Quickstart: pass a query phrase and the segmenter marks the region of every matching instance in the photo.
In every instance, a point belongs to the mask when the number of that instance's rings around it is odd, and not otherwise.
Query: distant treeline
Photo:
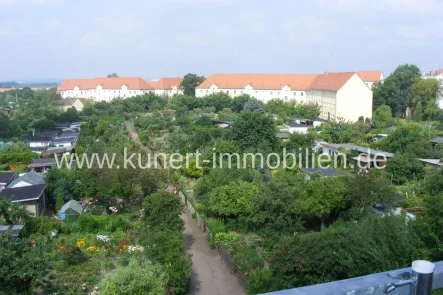
[[[20,83],[13,81],[6,81],[4,82],[0,81],[0,88],[22,88],[26,87],[33,88],[46,88],[59,86],[57,82],[53,82],[33,83]]]

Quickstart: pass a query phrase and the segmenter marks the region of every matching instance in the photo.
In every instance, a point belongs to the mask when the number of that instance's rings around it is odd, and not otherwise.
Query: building
[[[439,70],[432,71],[425,73],[424,73],[422,77],[425,79],[435,79],[439,81],[443,87],[443,69],[437,69]],[[440,109],[443,109],[443,97],[439,97],[437,98],[438,100]]]
[[[286,131],[290,133],[290,134],[297,133],[306,134],[308,131],[309,126],[304,124],[290,123],[292,124],[286,124],[284,125],[285,129],[280,131]]]
[[[31,170],[29,171],[41,172],[43,173],[55,166],[57,165],[56,159],[54,158],[37,158],[39,159],[34,159],[30,165],[27,167]]]
[[[83,212],[83,207],[80,202],[79,202],[75,200],[71,200],[66,203],[60,208],[57,213],[61,221],[62,220],[76,220]]]
[[[49,147],[52,141],[53,137],[49,136],[31,136],[28,141],[28,145],[31,149],[36,148],[44,148]]]
[[[0,192],[0,197],[9,199],[13,203],[20,203],[25,206],[27,210],[35,216],[40,216],[45,212],[47,201],[47,195],[46,184],[36,184],[38,185],[33,185],[18,187],[7,188]]]
[[[300,171],[305,174],[304,179],[305,177],[305,181],[307,181],[311,180],[312,173],[313,174],[318,174],[322,177],[336,177],[346,175],[346,174],[338,170],[331,168],[301,168]]]
[[[384,78],[382,72],[380,71],[358,71],[357,73],[360,77],[370,89],[372,89],[375,82],[383,81]]]
[[[359,117],[372,118],[372,91],[356,72],[345,72],[333,73],[325,72],[327,73],[317,75],[309,74],[216,74],[212,75],[196,88],[196,97],[202,97],[214,93],[223,92],[233,97],[245,94],[252,96],[266,103],[272,99],[280,99],[285,101],[296,100],[297,103],[309,103],[318,105],[320,108],[320,119],[333,120],[340,118],[351,121],[357,121]]]
[[[0,172],[0,192],[8,186],[17,176],[18,175],[12,172]]]
[[[22,238],[22,231],[24,227],[24,225],[0,225],[0,234],[5,234],[9,233],[11,236],[11,241],[14,242]]]
[[[57,88],[63,99],[70,98],[77,98],[92,99],[95,101],[110,101],[116,98],[126,98],[144,94],[147,93],[154,93],[169,96],[182,93],[181,84],[182,78],[164,78],[152,81],[146,81],[139,77],[135,77],[127,78],[120,77],[116,78],[103,78],[81,79],[67,79]]]
[[[14,179],[7,187],[8,188],[13,188],[29,186],[42,184],[46,184],[42,176],[34,172],[29,172],[25,174]]]
[[[86,100],[85,98],[81,98],[75,97],[77,98],[66,98],[60,101],[60,110],[61,108],[64,112],[65,111],[73,107],[79,112],[83,110]]]
[[[428,166],[436,168],[443,168],[443,160],[441,159],[420,159],[421,162],[426,166]]]

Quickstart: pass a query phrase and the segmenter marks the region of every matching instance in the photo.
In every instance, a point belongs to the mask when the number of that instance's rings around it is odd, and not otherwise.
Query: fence
[[[189,200],[187,195],[181,191],[179,193],[180,198],[181,198],[183,203],[191,213],[194,219],[195,218],[197,222],[197,223],[202,231],[206,233],[212,237],[212,236],[209,230],[207,223],[200,215],[195,209]]]

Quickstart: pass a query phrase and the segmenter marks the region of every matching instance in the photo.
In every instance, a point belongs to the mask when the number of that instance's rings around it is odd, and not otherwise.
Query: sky
[[[424,72],[443,67],[443,0],[232,0],[4,0],[0,0],[0,81],[11,80],[34,80],[101,77],[113,72],[123,76],[151,79],[182,76],[189,72],[207,76],[213,73],[322,73],[329,71],[383,70],[385,77],[400,64],[411,63],[418,65]]]

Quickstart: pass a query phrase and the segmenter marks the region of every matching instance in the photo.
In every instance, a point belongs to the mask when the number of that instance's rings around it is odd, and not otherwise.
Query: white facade
[[[309,126],[305,125],[299,126],[301,125],[296,126],[286,125],[284,125],[285,129],[284,131],[286,131],[292,134],[295,133],[299,133],[304,134],[308,133],[308,130]]]
[[[49,141],[33,141],[29,142],[29,147],[32,148],[48,147],[49,146],[51,142]]]
[[[250,85],[248,85],[242,89],[224,88],[219,88],[214,84],[208,89],[196,89],[196,97],[204,97],[204,96],[220,92],[224,92],[233,98],[240,95],[247,94],[265,103],[273,99],[280,99],[286,101],[295,100],[299,103],[306,103],[306,91],[302,90],[293,90],[286,85],[280,89],[255,89]]]
[[[103,101],[107,102],[119,97],[124,98],[131,97],[144,94],[145,93],[153,92],[153,90],[131,90],[127,88],[124,84],[120,89],[104,89],[100,84],[94,89],[80,89],[76,86],[75,88],[70,90],[60,91],[62,98],[78,97],[87,99],[91,98],[96,101]]]

